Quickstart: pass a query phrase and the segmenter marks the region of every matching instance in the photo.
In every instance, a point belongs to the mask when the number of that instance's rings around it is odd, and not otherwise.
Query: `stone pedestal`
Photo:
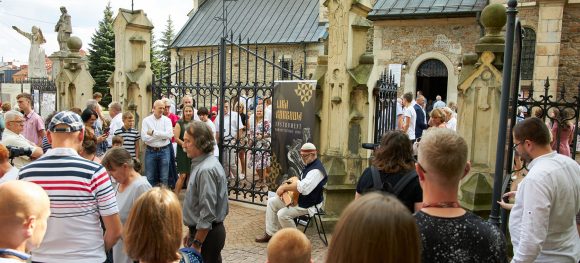
[[[356,180],[366,166],[365,158],[368,151],[360,148],[361,142],[367,142],[367,128],[370,121],[368,117],[363,116],[362,112],[368,112],[368,91],[367,82],[372,66],[373,60],[372,56],[364,55],[366,48],[366,33],[370,24],[365,18],[370,10],[369,3],[356,2],[345,0],[327,0],[324,4],[328,9],[329,34],[328,39],[328,55],[323,57],[328,61],[319,68],[325,70],[324,76],[320,77],[318,84],[322,87],[321,93],[321,109],[318,115],[320,119],[320,138],[318,142],[320,151],[320,157],[329,175],[329,179],[326,188],[325,208],[328,215],[323,219],[329,230],[334,225],[344,208],[354,197]]]
[[[505,40],[501,31],[506,22],[506,8],[500,4],[493,4],[486,7],[482,12],[481,21],[485,28],[486,34],[476,44],[476,54],[465,55],[463,59],[463,67],[458,88],[458,101],[459,115],[458,132],[467,141],[469,149],[469,160],[472,165],[471,171],[462,182],[460,189],[460,202],[462,206],[476,212],[487,211],[491,210],[491,193],[496,156],[496,149],[499,123],[500,99],[501,92],[504,44]]]
[[[83,43],[77,36],[72,36],[68,42],[68,47],[71,52],[63,53],[55,53],[49,57],[53,63],[53,77],[57,88],[58,104],[56,108],[57,111],[67,110],[74,107],[84,108],[86,101],[92,98],[92,88],[95,83],[87,68],[86,61],[81,58],[79,52]]]
[[[152,106],[152,95],[149,87],[152,82],[152,75],[150,58],[151,42],[151,37],[153,26],[143,10],[133,10],[119,9],[118,14],[113,23],[115,35],[115,70],[109,81],[111,92],[113,99],[121,103],[124,111],[129,110],[133,112],[136,116],[135,127],[139,129],[141,120],[151,112]]]

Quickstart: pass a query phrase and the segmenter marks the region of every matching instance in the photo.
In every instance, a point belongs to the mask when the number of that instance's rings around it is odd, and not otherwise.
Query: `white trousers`
[[[266,233],[271,236],[275,234],[279,230],[282,228],[287,228],[289,227],[296,228],[295,222],[292,220],[295,218],[309,213],[308,208],[302,208],[298,206],[290,207],[286,207],[283,201],[277,196],[269,197],[266,210]]]

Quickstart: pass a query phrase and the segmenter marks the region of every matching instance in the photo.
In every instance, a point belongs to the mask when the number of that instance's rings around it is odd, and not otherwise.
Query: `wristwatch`
[[[203,244],[204,243],[197,239],[194,239],[193,242],[194,245],[199,247],[201,248]]]

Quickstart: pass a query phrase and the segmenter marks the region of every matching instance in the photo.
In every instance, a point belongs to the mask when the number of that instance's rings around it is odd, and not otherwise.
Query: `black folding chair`
[[[320,209],[316,206],[315,205],[316,211],[316,213],[315,213],[311,216],[308,214],[300,216],[294,219],[296,224],[304,226],[304,230],[303,231],[305,234],[313,218],[316,226],[319,237],[321,239],[325,246],[328,246],[328,243],[324,228],[322,221],[321,216],[325,215],[325,212],[321,209]]]

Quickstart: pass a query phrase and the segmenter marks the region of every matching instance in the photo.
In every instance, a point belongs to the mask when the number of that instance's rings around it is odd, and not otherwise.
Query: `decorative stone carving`
[[[62,6],[61,8],[60,6],[61,13],[62,13],[55,27],[55,32],[57,32],[58,33],[57,38],[61,52],[67,52],[68,48],[67,44],[70,37],[72,33],[71,17],[67,12],[67,11],[66,7]]]
[[[43,35],[42,31],[39,27],[33,26],[30,33],[22,31],[17,26],[12,26],[13,29],[22,35],[30,40],[31,44],[29,53],[28,64],[28,78],[47,78],[45,57],[45,52],[41,45],[47,42]]]

